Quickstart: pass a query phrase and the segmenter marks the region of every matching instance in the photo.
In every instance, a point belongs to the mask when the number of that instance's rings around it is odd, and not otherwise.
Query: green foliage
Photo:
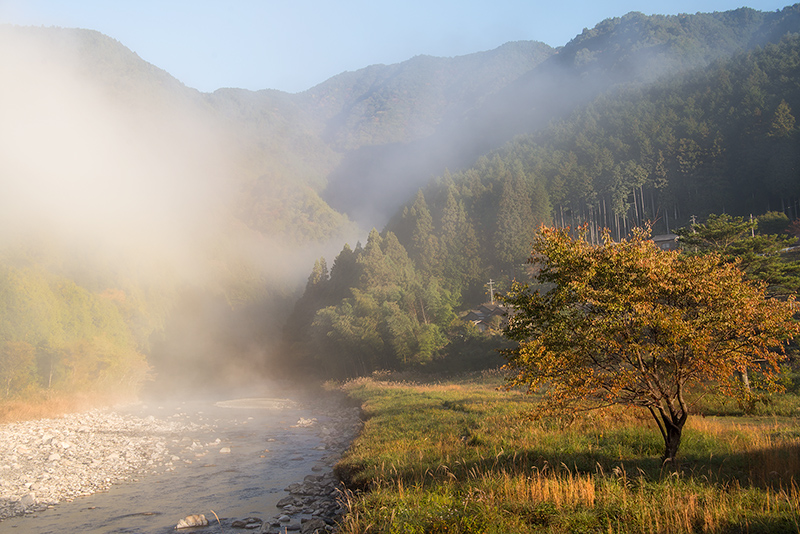
[[[757,221],[748,221],[741,217],[732,217],[726,214],[719,215],[711,214],[705,223],[693,225],[689,227],[676,230],[683,248],[690,252],[725,252],[736,243],[740,242],[748,234],[752,235],[757,225]]]
[[[530,230],[550,220],[550,206],[544,183],[516,162],[509,168],[499,159],[480,161],[478,171],[446,177],[426,191],[419,191],[413,201],[389,224],[383,236],[373,228],[364,247],[352,251],[346,246],[335,262],[327,281],[317,265],[285,331],[285,339],[293,351],[315,358],[334,375],[364,374],[380,368],[401,368],[424,365],[431,369],[474,369],[495,365],[498,361],[494,350],[500,345],[483,335],[457,326],[456,313],[486,301],[485,285],[492,271],[507,277],[522,273],[523,263],[529,252]]]
[[[672,230],[693,213],[710,213],[716,205],[749,213],[762,206],[786,204],[800,199],[796,180],[792,181],[792,150],[781,148],[779,143],[797,143],[795,131],[789,127],[792,103],[800,101],[796,82],[800,39],[791,35],[774,44],[646,88],[633,87],[605,95],[539,134],[520,138],[501,150],[480,159],[471,169],[446,175],[418,194],[415,200],[387,226],[409,250],[409,256],[426,275],[442,277],[440,284],[459,294],[467,307],[483,299],[483,285],[489,277],[504,281],[527,276],[521,265],[528,254],[533,232],[539,225],[554,222],[562,227],[588,224],[590,242],[601,242],[601,227],[611,228],[614,239],[622,239],[633,227],[651,221],[663,231]],[[691,244],[683,232],[684,248],[697,247],[698,251],[725,248],[730,259],[737,257],[750,278],[769,281],[770,291],[793,292],[793,266],[779,260],[778,252],[788,241],[774,236],[784,214],[759,216],[760,237],[746,241],[739,238],[755,226],[738,216],[739,227],[730,229],[731,215],[719,220],[719,235],[711,235],[716,220],[710,216],[704,237],[709,243]],[[722,35],[734,19],[752,31],[764,21],[760,15],[743,11],[727,21],[713,16],[695,19],[631,17],[593,30],[600,37],[613,27],[633,32],[627,36],[635,41],[643,35],[636,33],[648,24],[661,40],[667,26],[687,36],[699,26]],[[763,110],[773,105],[772,122],[785,126],[779,135],[762,122]],[[738,90],[730,80],[747,79],[746,89]],[[737,37],[727,35],[731,51],[738,50]],[[570,45],[592,41],[591,34]],[[772,150],[776,157],[763,158]]]
[[[776,109],[767,135],[774,137],[785,138],[791,136],[795,130],[795,119],[791,112],[791,109],[789,105],[785,100],[782,100]]]
[[[279,235],[284,241],[297,243],[322,241],[337,236],[345,229],[349,228],[350,224],[346,216],[335,211],[310,187],[298,184],[285,175],[281,176],[273,174],[262,176],[244,187],[236,206],[237,216],[250,228],[266,235]]]
[[[24,341],[6,341],[0,349],[0,379],[3,391],[3,397],[7,398],[24,393],[35,385],[35,348]]]
[[[757,219],[758,226],[757,227],[760,234],[769,235],[777,235],[784,236],[790,223],[788,216],[783,212],[770,211],[760,216]]]
[[[508,162],[496,155],[492,159],[481,158],[473,169],[458,173],[448,174],[418,193],[413,205],[405,208],[400,216],[389,222],[387,229],[396,233],[400,241],[409,249],[411,258],[424,274],[439,277],[442,285],[454,293],[460,294],[467,305],[476,306],[485,300],[484,286],[489,278],[510,278],[521,273],[521,267],[528,254],[532,231],[540,225],[551,222],[551,207],[544,180],[539,177],[535,169],[527,168],[518,160]],[[420,244],[430,244],[424,252]]]
[[[588,224],[596,242],[601,228],[611,228],[616,239],[621,239],[632,228],[651,220],[660,233],[688,224],[690,216],[724,212],[741,215],[779,209],[795,219],[800,199],[800,181],[796,180],[798,135],[791,110],[800,105],[800,38],[795,34],[761,48],[713,63],[710,67],[686,72],[647,86],[633,85],[603,94],[584,107],[575,108],[571,116],[533,134],[520,137],[489,157],[499,176],[519,161],[534,183],[546,183],[546,191],[553,208],[553,221],[561,226]],[[471,182],[487,163],[479,162],[471,170],[453,176],[458,188]],[[646,25],[641,16],[607,23],[621,29],[628,27],[640,32]],[[570,50],[593,42],[592,33],[598,32],[597,42],[602,42],[604,24],[570,43]],[[563,60],[569,56],[566,51],[558,55]],[[677,25],[683,33],[690,26]],[[508,217],[502,224],[514,226]],[[511,200],[503,194],[504,205]]]
[[[392,231],[382,235],[373,229],[365,246],[352,251],[347,245],[337,258],[329,276],[325,275],[320,260],[315,266],[304,294],[299,301],[285,330],[284,338],[291,350],[299,355],[299,360],[335,376],[365,375],[377,369],[414,367],[428,365],[448,342],[444,332],[454,318],[455,299],[452,293],[440,286],[436,277],[422,276]]]
[[[733,217],[727,214],[719,215],[711,214],[705,222],[676,230],[684,253],[695,254],[718,253],[729,263],[736,263],[745,274],[746,279],[766,283],[768,295],[783,297],[795,294],[800,287],[800,262],[783,256],[782,252],[793,240],[785,231],[788,225],[788,218],[781,212],[770,212],[752,220],[748,220],[743,217]]]
[[[106,391],[135,391],[141,384],[149,368],[123,313],[129,311],[122,292],[107,292],[101,295],[91,293],[68,279],[49,274],[37,267],[15,268],[7,265],[0,265],[0,336],[4,341],[0,358],[0,379],[5,397],[25,395],[36,389],[54,389],[71,392],[99,389]]]

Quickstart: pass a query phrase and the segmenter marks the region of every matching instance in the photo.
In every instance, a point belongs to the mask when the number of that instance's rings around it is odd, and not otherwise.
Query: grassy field
[[[354,491],[348,496],[349,512],[340,530],[345,533],[539,533],[622,532],[626,533],[733,532],[763,533],[800,532],[800,424],[794,416],[800,405],[794,395],[762,408],[760,416],[710,415],[737,411],[719,399],[706,400],[698,415],[692,415],[685,429],[677,466],[663,467],[660,461],[664,443],[648,412],[616,408],[590,412],[571,418],[536,418],[536,400],[516,392],[497,391],[503,380],[496,374],[435,384],[421,384],[362,379],[342,385],[349,396],[362,404],[367,417],[364,430],[336,470]]]

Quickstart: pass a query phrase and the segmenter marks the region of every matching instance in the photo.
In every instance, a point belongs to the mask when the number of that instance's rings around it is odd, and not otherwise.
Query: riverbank
[[[311,426],[315,426],[321,442],[319,448],[325,451],[325,455],[312,469],[313,473],[304,477],[303,481],[291,484],[284,490],[289,494],[276,504],[281,511],[265,522],[260,532],[274,534],[297,531],[302,534],[320,532],[332,532],[341,523],[346,512],[345,487],[334,473],[335,467],[361,431],[363,425],[361,408],[355,407],[346,407],[343,395],[333,395],[329,392],[325,394],[328,400],[313,402],[312,411],[320,416],[320,421],[315,420],[305,422]]]

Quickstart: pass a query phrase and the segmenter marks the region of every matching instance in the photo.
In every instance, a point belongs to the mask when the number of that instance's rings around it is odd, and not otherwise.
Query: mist
[[[157,259],[187,270],[198,265],[198,241],[216,227],[226,202],[224,151],[210,129],[181,109],[146,109],[127,106],[80,68],[78,44],[73,34],[60,35],[63,46],[55,49],[41,41],[45,32],[8,28],[0,36],[4,50],[14,50],[0,58],[3,79],[10,81],[0,86],[0,172],[5,176],[0,186],[0,214],[4,241],[26,233],[51,233],[60,241],[74,247],[99,247],[124,262],[132,262],[142,268]]]
[[[150,309],[144,314],[154,318],[148,337],[141,342],[160,384],[184,381],[190,375],[201,382],[213,374],[217,383],[271,373],[285,314],[275,314],[275,310],[290,306],[315,260],[327,250],[330,255],[341,243],[341,235],[331,242],[294,242],[279,231],[253,230],[237,216],[243,189],[252,177],[241,163],[246,155],[236,131],[206,104],[202,95],[130,54],[122,57],[98,34],[71,30],[7,27],[0,27],[0,74],[5,81],[0,90],[0,258],[15,266],[34,266],[73,280],[97,294],[110,290],[121,291],[130,300],[132,292],[148,293]]]
[[[685,30],[690,47],[652,41],[644,15],[633,13],[586,31],[559,49],[531,41],[508,43],[494,50],[452,58],[417,57],[395,65],[375,65],[336,76],[301,94],[227,89],[202,94],[145,61],[113,39],[89,30],[0,27],[0,72],[6,82],[0,88],[0,257],[7,265],[32,265],[73,281],[95,294],[117,294],[129,299],[124,311],[141,322],[138,343],[161,379],[192,376],[195,381],[273,373],[291,358],[280,349],[281,331],[317,257],[334,258],[345,242],[352,246],[373,227],[381,228],[421,189],[446,172],[465,170],[518,136],[534,135],[604,93],[643,86],[676,70],[703,66],[756,40],[757,30],[723,46],[713,44],[713,33],[691,33],[681,17],[667,22]],[[709,15],[704,24],[723,24]]]

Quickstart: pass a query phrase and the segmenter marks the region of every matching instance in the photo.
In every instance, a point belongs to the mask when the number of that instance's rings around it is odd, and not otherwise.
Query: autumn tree
[[[568,229],[541,228],[534,238],[532,255],[529,261],[535,267],[538,286],[515,283],[504,301],[515,308],[504,334],[518,344],[505,352],[510,372],[509,387],[523,386],[530,392],[543,390],[551,408],[564,409],[618,404],[645,408],[651,413],[665,441],[664,460],[674,460],[690,410],[689,393],[710,382],[731,396],[745,395],[737,373],[744,371],[759,377],[758,386],[769,389],[778,388],[777,377],[784,344],[800,331],[792,318],[793,299],[787,302],[766,298],[763,285],[745,281],[740,270],[717,254],[689,255],[658,250],[644,230],[635,230],[630,239],[614,244],[607,233],[601,245],[590,245],[584,237],[572,238]]]

